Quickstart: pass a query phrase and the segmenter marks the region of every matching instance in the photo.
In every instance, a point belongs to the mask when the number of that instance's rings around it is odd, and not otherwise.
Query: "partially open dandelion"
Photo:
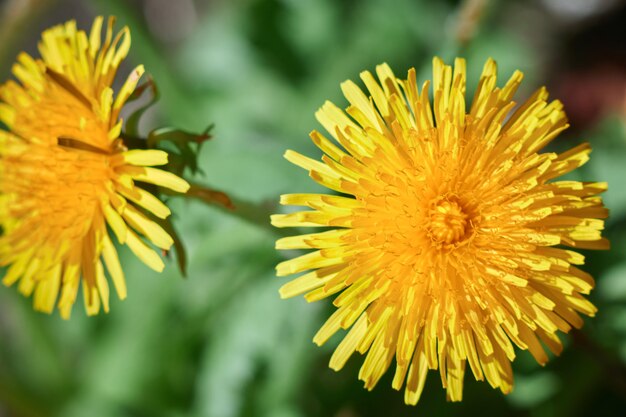
[[[0,87],[0,120],[7,129],[0,131],[0,221],[3,231],[0,241],[0,264],[9,267],[3,281],[7,286],[18,282],[19,291],[28,296],[34,293],[34,305],[37,310],[51,312],[57,303],[63,317],[68,318],[81,282],[87,314],[96,314],[102,306],[106,312],[109,308],[109,287],[105,273],[105,267],[120,298],[126,298],[125,279],[107,225],[121,243],[126,244],[149,267],[160,272],[165,267],[160,257],[139,235],[163,250],[169,249],[173,242],[169,234],[148,217],[147,212],[159,218],[166,218],[171,212],[160,200],[136,182],[148,183],[184,193],[190,185],[176,175],[150,166],[167,164],[168,153],[157,150],[129,150],[120,135],[122,126],[120,110],[135,88],[144,70],[142,65],[134,69],[115,97],[112,86],[118,67],[129,51],[131,37],[127,27],[114,35],[112,18],[108,20],[103,44],[101,40],[103,18],[95,19],[90,35],[77,29],[74,21],[46,30],[39,45],[40,60],[21,52],[12,70],[19,82],[9,81]]]
[[[271,222],[278,227],[331,227],[320,233],[282,238],[276,242],[277,249],[315,249],[309,253],[281,263],[276,267],[279,277],[309,271],[283,286],[279,292],[285,298],[304,293],[310,302],[341,293],[333,302],[337,309],[313,338],[320,346],[341,329],[349,330],[330,359],[330,366],[338,371],[355,351],[367,355],[358,376],[371,390],[396,358],[393,388],[401,389],[406,380],[405,403],[417,404],[429,369],[438,369],[449,400],[461,401],[466,363],[478,381],[484,379],[507,394],[513,387],[511,363],[515,357],[515,346],[528,350],[541,365],[548,360],[542,344],[556,354],[563,349],[557,334],[583,325],[579,312],[592,317],[597,309],[584,297],[594,286],[593,278],[574,265],[583,265],[584,256],[565,248],[608,249],[609,243],[600,235],[607,212],[597,194],[606,190],[607,184],[555,179],[586,163],[591,148],[585,143],[563,153],[539,152],[568,126],[560,101],[547,102],[548,92],[542,87],[517,109],[511,100],[523,77],[517,71],[502,88],[496,87],[496,64],[492,59],[486,62],[471,106],[465,111],[465,60],[457,59],[453,68],[434,58],[433,106],[428,98],[429,81],[418,91],[414,68],[409,71],[407,81],[397,79],[386,64],[377,67],[378,83],[368,71],[360,75],[370,94],[368,98],[351,80],[341,84],[350,105],[346,114],[329,101],[315,115],[339,146],[315,130],[310,137],[323,152],[322,163],[288,150],[285,158],[308,171],[313,180],[342,194],[283,194],[281,204],[310,207],[310,210],[274,215]]]

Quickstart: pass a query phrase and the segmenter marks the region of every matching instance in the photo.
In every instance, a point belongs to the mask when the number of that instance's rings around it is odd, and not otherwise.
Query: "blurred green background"
[[[274,277],[274,265],[284,257],[272,248],[277,235],[265,222],[260,225],[222,209],[191,201],[172,200],[173,211],[189,254],[189,276],[183,280],[172,260],[163,274],[152,273],[125,249],[121,250],[129,288],[127,301],[113,300],[111,314],[86,319],[81,303],[76,306],[71,321],[33,312],[30,299],[21,297],[14,288],[0,288],[0,416],[33,417],[201,417],[275,417],[458,416],[481,415],[524,416],[626,416],[626,76],[626,3],[615,0],[537,0],[533,1],[319,0],[6,0],[0,3],[0,76],[10,78],[10,66],[20,49],[34,54],[41,30],[74,17],[87,30],[95,14],[115,15],[132,29],[133,47],[120,79],[135,65],[143,62],[158,84],[162,101],[142,119],[142,131],[165,125],[200,131],[215,122],[214,139],[205,145],[200,159],[205,174],[198,180],[266,213],[274,212],[279,193],[316,191],[317,187],[304,173],[281,158],[287,148],[319,156],[306,135],[317,126],[313,114],[326,98],[344,107],[338,83],[386,60],[401,78],[412,65],[418,70],[418,80],[429,78],[432,55],[439,55],[450,61],[457,53],[468,59],[470,98],[484,60],[490,55],[498,61],[502,81],[517,67],[527,74],[519,100],[544,83],[565,105],[573,126],[553,146],[563,148],[588,139],[594,148],[591,161],[576,176],[610,183],[605,199],[611,213],[606,232],[614,247],[609,253],[589,253],[586,267],[598,280],[590,299],[600,308],[596,319],[587,319],[583,331],[565,337],[566,351],[542,369],[527,352],[520,351],[514,365],[516,387],[508,397],[467,375],[463,403],[446,403],[438,374],[432,372],[417,408],[403,405],[403,395],[391,389],[388,374],[371,393],[364,390],[356,377],[362,360],[357,354],[339,374],[326,367],[339,336],[320,349],[313,345],[310,338],[332,310],[330,300],[309,305],[302,299],[280,300],[277,290],[287,279]]]

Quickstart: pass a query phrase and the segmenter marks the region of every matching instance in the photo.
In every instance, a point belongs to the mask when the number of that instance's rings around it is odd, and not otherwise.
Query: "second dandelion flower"
[[[143,109],[134,114],[132,126],[125,125],[120,115],[123,105],[155,85],[149,82],[137,87],[145,69],[140,65],[132,71],[118,92],[114,94],[113,85],[118,69],[130,50],[130,31],[126,27],[114,33],[115,18],[108,19],[102,39],[104,18],[97,17],[88,35],[71,21],[44,31],[39,47],[41,59],[22,53],[13,67],[13,73],[19,82],[9,81],[0,86],[0,120],[5,127],[0,132],[0,224],[3,230],[0,239],[0,265],[8,267],[2,283],[9,285],[17,284],[18,290],[26,296],[33,295],[35,309],[49,313],[58,307],[63,317],[68,319],[81,287],[87,313],[92,316],[102,310],[109,312],[109,278],[121,300],[127,296],[125,277],[111,233],[120,244],[128,246],[141,261],[154,270],[162,271],[165,263],[152,245],[165,252],[175,244],[180,264],[184,268],[184,251],[169,219],[171,209],[159,198],[161,194],[182,195],[200,187],[191,185],[181,177],[188,166],[195,172],[197,152],[208,134],[194,135],[181,131],[163,129],[152,131],[147,140],[135,137],[131,131]],[[160,141],[176,142],[170,147],[181,152],[157,150]]]

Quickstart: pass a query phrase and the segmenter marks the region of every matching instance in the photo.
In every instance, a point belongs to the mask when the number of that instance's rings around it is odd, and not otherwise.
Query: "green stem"
[[[446,61],[451,60],[455,58],[464,56],[479,30],[481,24],[485,19],[489,12],[495,2],[492,0],[465,0],[458,6],[457,19],[454,29],[449,32],[453,35],[447,38],[440,53]]]
[[[256,226],[266,230],[271,234],[279,237],[288,236],[294,234],[287,229],[282,229],[272,226],[270,222],[270,216],[278,212],[277,204],[268,201],[260,203],[254,203],[229,196],[224,192],[193,184],[186,194],[178,193],[165,188],[159,187],[159,194],[196,199],[221,210],[229,215],[239,218],[245,222]]]
[[[270,216],[278,212],[277,205],[273,202],[264,202],[260,204],[256,204],[241,200],[234,200],[233,203],[234,209],[228,212],[247,222],[263,228],[267,230],[272,234],[281,237],[293,235],[294,233],[288,229],[281,228],[277,228],[271,225],[270,220]]]

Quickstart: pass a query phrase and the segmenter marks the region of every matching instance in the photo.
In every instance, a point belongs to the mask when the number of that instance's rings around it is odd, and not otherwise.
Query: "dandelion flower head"
[[[496,85],[496,62],[487,60],[471,103],[466,105],[466,63],[458,58],[452,68],[436,57],[433,62],[432,103],[429,97],[430,81],[418,88],[414,69],[409,70],[407,80],[398,79],[386,63],[376,68],[378,82],[370,72],[360,73],[369,95],[349,80],[340,86],[349,103],[345,112],[327,101],[315,115],[332,139],[315,130],[310,137],[323,152],[321,162],[288,150],[285,158],[308,171],[311,178],[336,194],[283,194],[281,204],[307,208],[271,217],[276,227],[324,227],[322,232],[282,238],[275,243],[278,249],[309,249],[313,251],[278,264],[277,275],[284,276],[306,272],[280,288],[283,298],[303,294],[310,302],[338,294],[333,303],[336,309],[313,339],[320,346],[338,331],[347,330],[329,362],[332,369],[340,370],[355,351],[366,355],[358,376],[371,390],[395,361],[392,386],[398,390],[405,386],[405,403],[417,404],[428,370],[438,370],[449,400],[460,401],[467,364],[477,380],[483,380],[507,394],[513,389],[512,363],[518,348],[528,350],[541,365],[549,359],[543,346],[558,355],[562,348],[558,334],[583,325],[581,315],[593,316],[597,309],[585,298],[595,284],[591,276],[579,268],[585,257],[569,248],[606,249],[609,242],[600,235],[607,212],[598,194],[606,190],[606,183],[563,180],[557,178],[583,165],[589,159],[590,145],[582,144],[562,153],[542,151],[568,124],[560,101],[548,101],[547,89],[541,88],[519,107],[512,99],[524,76],[517,70],[501,88]]]
[[[171,212],[158,198],[146,190],[146,183],[184,192],[189,186],[183,179],[152,166],[167,164],[167,153],[157,150],[128,149],[121,135],[123,121],[119,112],[134,90],[144,70],[143,65],[135,68],[115,95],[112,87],[117,70],[130,49],[130,33],[127,27],[116,34],[113,30],[114,18],[109,18],[102,38],[103,18],[97,17],[88,35],[71,21],[44,31],[39,45],[40,59],[21,52],[12,68],[17,81],[11,80],[0,86],[0,120],[5,127],[0,132],[0,221],[3,231],[0,241],[0,264],[8,267],[3,282],[7,285],[17,284],[19,291],[27,296],[33,295],[35,309],[51,313],[56,305],[65,319],[69,316],[81,285],[87,314],[96,314],[100,309],[109,310],[109,277],[121,299],[126,297],[126,283],[115,246],[109,234],[110,229],[121,244],[125,244],[148,266],[158,271],[163,269],[163,260],[145,241],[166,251],[172,244],[172,237],[149,217],[166,218]]]

